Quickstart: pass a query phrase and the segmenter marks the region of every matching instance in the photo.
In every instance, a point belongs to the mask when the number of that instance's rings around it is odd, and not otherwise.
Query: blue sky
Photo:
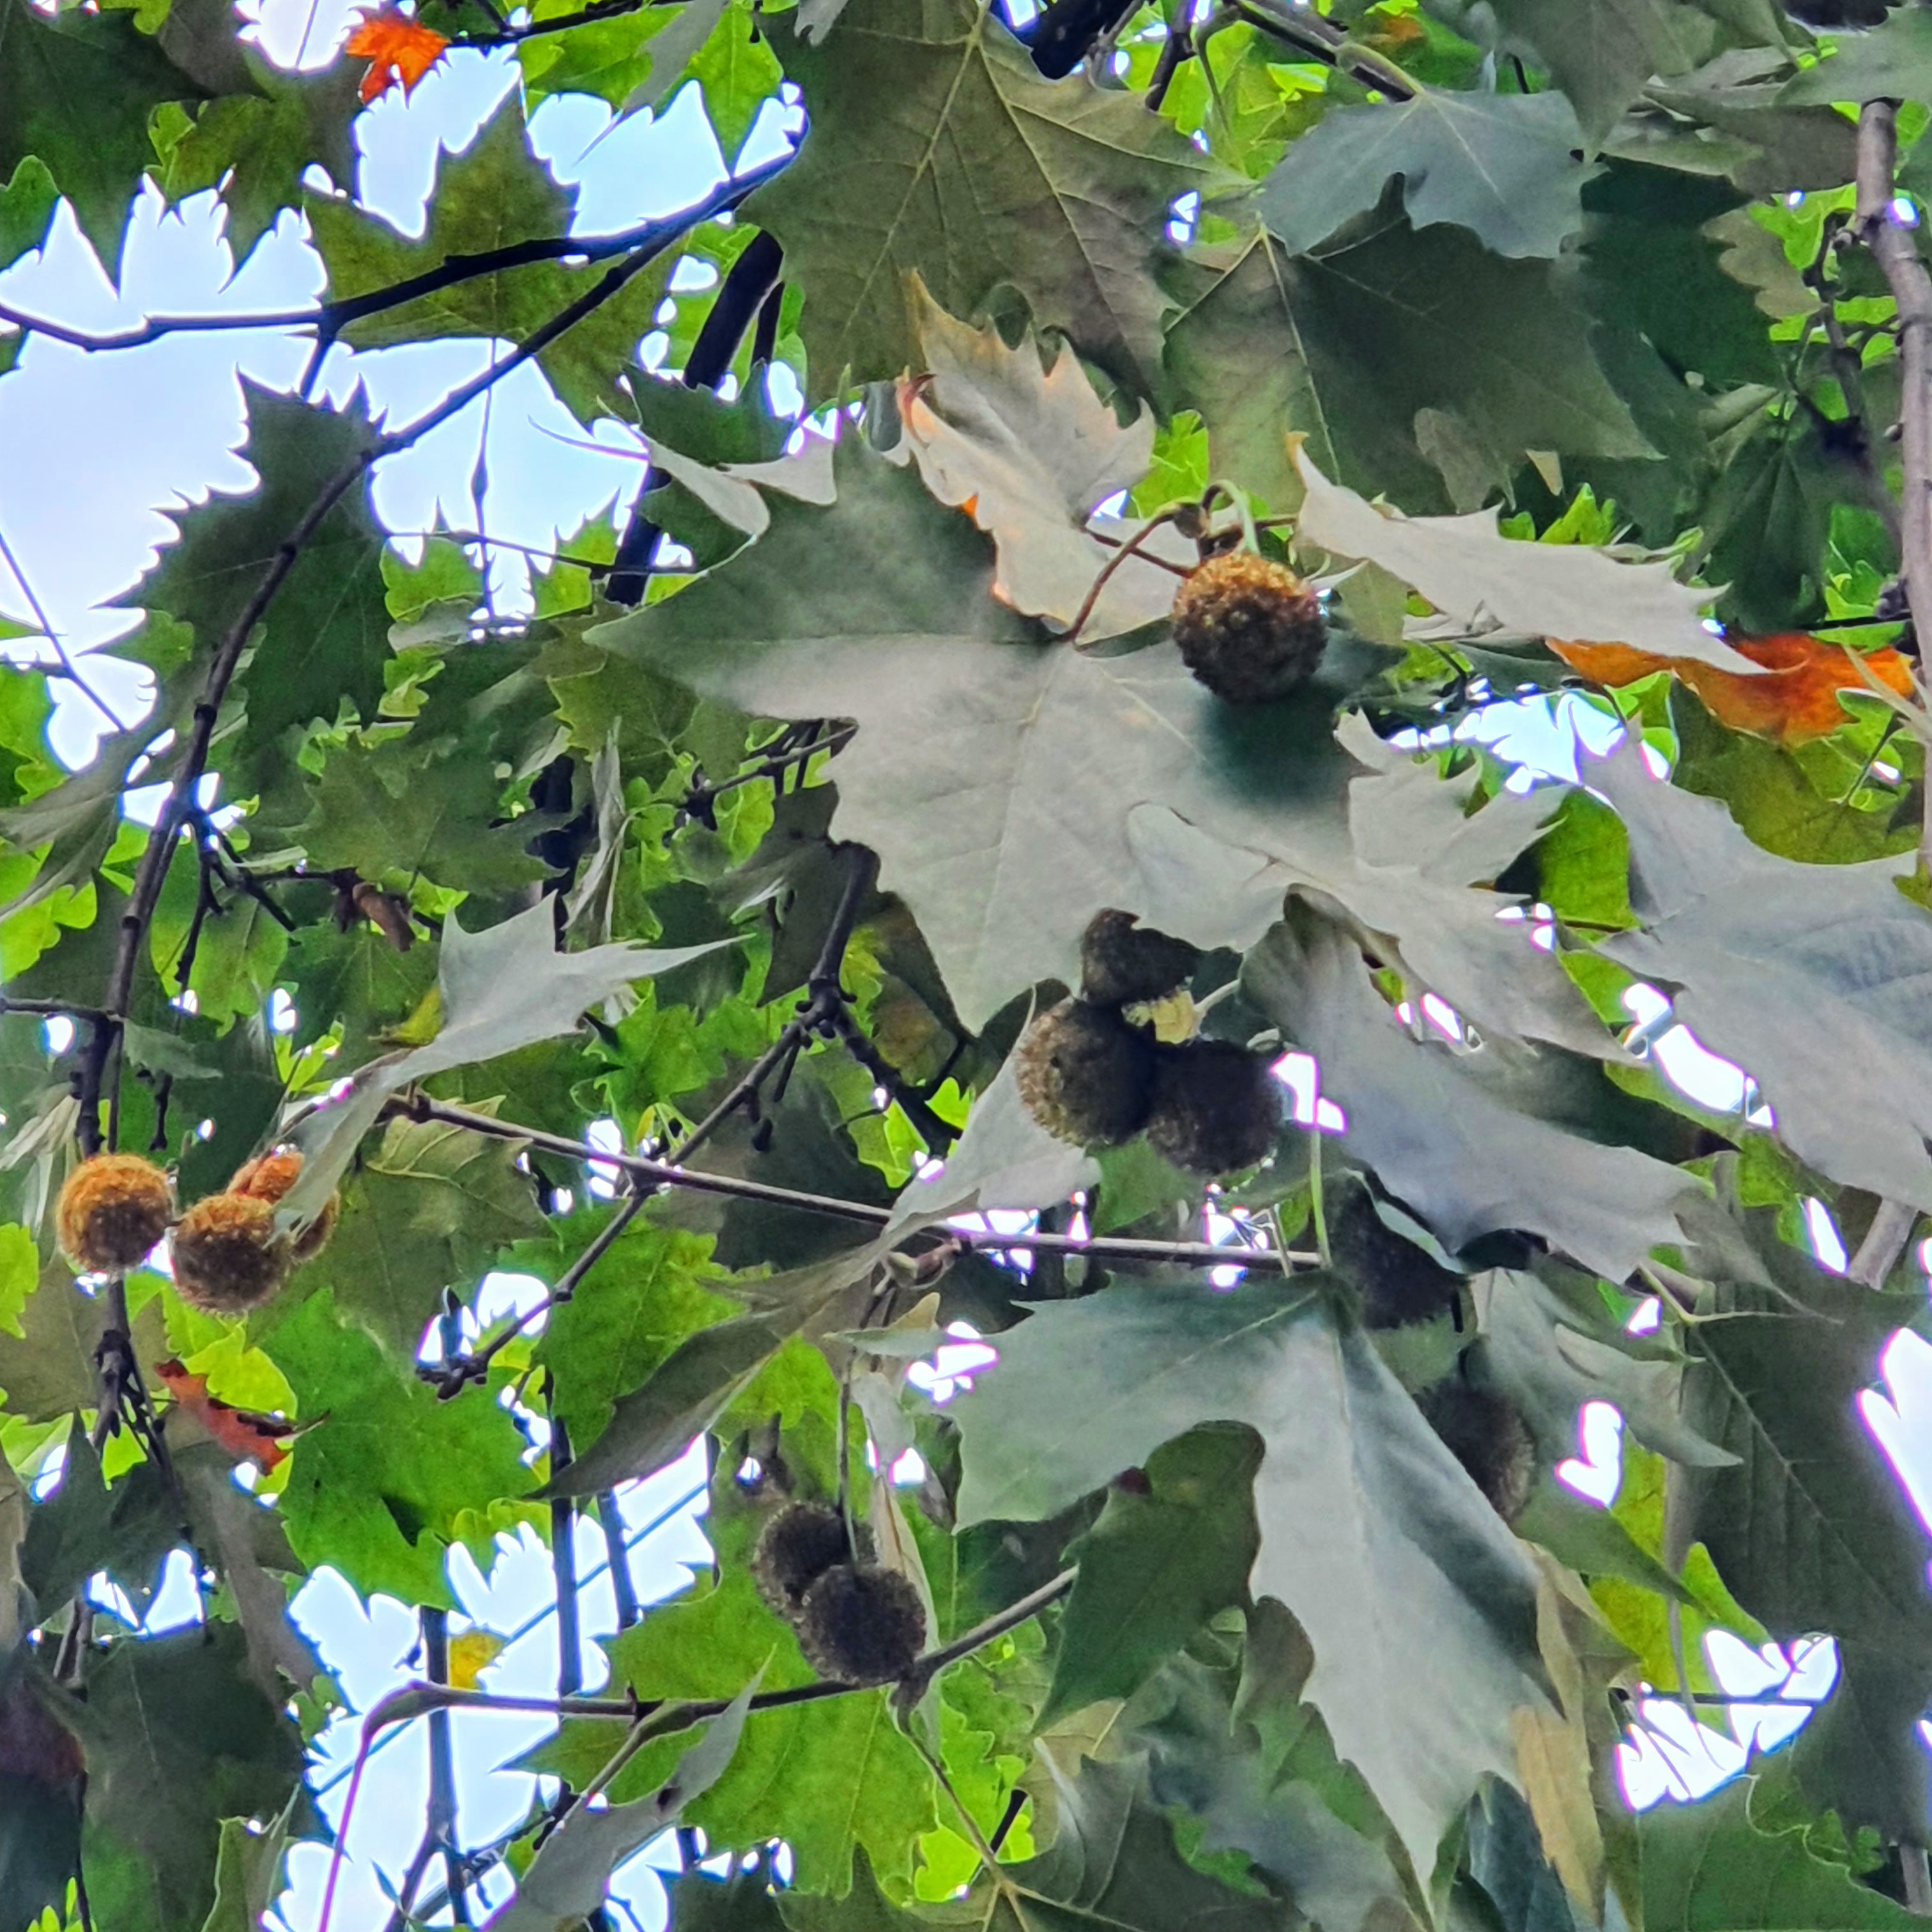
[[[173,531],[168,512],[250,484],[239,374],[279,388],[296,380],[308,346],[293,331],[177,335],[136,350],[91,355],[36,336],[0,386],[0,530],[20,574],[0,560],[0,613],[34,624],[37,608],[78,657],[132,628],[111,601],[134,587]],[[374,506],[392,531],[470,528],[540,549],[635,492],[644,469],[637,439],[608,422],[587,436],[530,366],[375,473]],[[0,274],[0,301],[87,329],[111,329],[153,313],[274,310],[317,298],[324,277],[292,212],[237,267],[222,237],[220,204],[206,194],[168,212],[151,190],[136,202],[118,291],[64,210],[44,250]],[[725,176],[726,166],[693,87],[656,117],[641,112],[614,129],[609,110],[584,97],[549,100],[533,116],[532,142],[561,181],[580,188],[577,232],[607,232],[690,204]],[[464,146],[515,80],[508,56],[455,53],[408,100],[387,97],[358,122],[358,197],[407,233],[420,233],[438,149]],[[503,1540],[487,1578],[460,1554],[451,1574],[466,1616],[515,1639],[484,1675],[488,1688],[542,1693],[555,1684],[557,1656],[548,1553],[530,1534]],[[394,1736],[373,1759],[355,1824],[336,1927],[380,1926],[389,1911],[381,1874],[398,1874],[416,1846],[423,1809],[425,1742],[417,1726]],[[304,1589],[297,1610],[358,1712],[406,1678],[416,1636],[413,1614],[383,1600],[364,1608],[338,1580],[322,1576]],[[542,1719],[459,1713],[455,1720],[461,1836],[469,1844],[490,1840],[524,1814],[532,1780],[497,1768],[544,1734]],[[454,343],[330,356],[323,392],[338,402],[362,385],[378,411],[406,422],[488,362],[490,344]],[[634,1534],[670,1514],[633,1552],[634,1586],[646,1601],[674,1592],[707,1554],[692,1502],[702,1468],[690,1458],[623,1496],[624,1520]],[[1889,1357],[1890,1394],[1870,1399],[1868,1416],[1879,1438],[1932,1496],[1932,1348],[1908,1338]],[[1681,1712],[1654,1706],[1653,1737],[1628,1766],[1633,1796],[1705,1788],[1743,1756],[1690,1735]],[[1505,755],[1574,777],[1574,737],[1601,734],[1602,715],[1569,702],[1511,710],[1484,731]],[[305,40],[310,65],[322,60],[346,16],[338,0],[273,0],[244,7],[272,56],[287,64]],[[1742,1076],[1703,1052],[1660,1008],[1633,1015],[1657,1023],[1652,1051],[1681,1083],[1719,1106],[1742,1102]],[[579,1526],[586,1638],[614,1628],[614,1600],[598,1533]],[[314,1774],[328,1816],[339,1817],[356,1725],[352,1714],[323,1734]],[[326,1854],[310,1847],[296,1855],[282,1914],[291,1932],[313,1932]],[[80,762],[104,722],[87,697],[62,685],[54,734],[64,756]],[[1593,1413],[1574,1476],[1586,1490],[1611,1479],[1617,1453],[1615,1415]],[[1717,1661],[1736,1690],[1774,1686],[1790,1668],[1731,1643]],[[110,710],[130,718],[143,707],[140,674],[94,660],[88,676]],[[648,1852],[618,1888],[644,1926],[662,1922]],[[514,552],[494,552],[493,592],[512,610],[525,594],[527,566]],[[773,110],[753,132],[741,166],[779,151],[785,117]],[[193,1593],[182,1572],[157,1606],[159,1619],[194,1612]],[[1830,1674],[1828,1652],[1807,1658],[1793,1688],[1814,1696]],[[1749,1736],[1798,1720],[1739,1712],[1740,1736]],[[484,1316],[516,1299],[520,1284],[498,1280],[486,1292]],[[586,1646],[586,1687],[597,1688],[602,1658]],[[500,1874],[484,1891],[494,1904],[508,1889]]]

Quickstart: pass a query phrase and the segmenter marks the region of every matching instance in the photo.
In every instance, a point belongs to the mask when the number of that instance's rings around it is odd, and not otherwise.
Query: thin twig
[[[1900,440],[1904,494],[1900,531],[1900,574],[1922,663],[1917,680],[1921,706],[1927,702],[1922,655],[1932,640],[1932,278],[1911,235],[1896,218],[1897,104],[1873,100],[1862,108],[1857,138],[1855,230],[1886,278],[1896,307],[1901,381]],[[1916,1214],[1906,1204],[1884,1201],[1850,1268],[1852,1277],[1875,1286],[1888,1278],[1916,1222]],[[1932,866],[1932,786],[1927,787],[1920,847],[1922,869]]]
[[[0,530],[0,561],[4,561],[27,602],[32,616],[56,656],[60,676],[74,686],[118,731],[126,732],[132,727],[109,706],[80,674],[40,602],[2,530]]]
[[[1232,0],[1233,9],[1255,26],[1311,54],[1321,61],[1399,102],[1413,99],[1416,86],[1400,68],[1353,40],[1345,32],[1310,9],[1278,8],[1272,0]]]
[[[556,1604],[559,1651],[558,1694],[560,1700],[574,1695],[581,1688],[583,1680],[580,1632],[574,1546],[574,1498],[566,1495],[554,1496],[551,1503],[551,1554]],[[562,1476],[573,1460],[570,1438],[564,1420],[556,1414],[554,1372],[549,1395],[552,1436],[550,1462],[554,1476]]]
[[[473,279],[524,266],[560,260],[596,263],[652,245],[668,227],[675,228],[672,239],[730,207],[783,170],[792,158],[789,153],[734,179],[689,214],[648,222],[606,236],[533,238],[489,250],[448,256],[434,268],[382,288],[309,307],[236,314],[158,314],[127,329],[88,332],[0,303],[0,320],[88,352],[135,349],[173,334],[315,328],[322,340],[332,342],[356,322]],[[556,32],[572,22],[560,20],[541,22],[524,33]]]
[[[724,184],[698,205],[656,224],[597,284],[476,377],[459,386],[406,428],[382,435],[330,478],[274,555],[254,590],[214,650],[202,694],[195,706],[185,752],[152,831],[122,920],[103,1006],[109,1022],[94,1030],[82,1066],[79,1131],[84,1153],[92,1154],[100,1145],[99,1105],[113,1049],[129,1008],[134,976],[146,934],[156,909],[176,843],[196,803],[196,790],[206,770],[223,700],[256,626],[287,580],[304,548],[334,507],[380,459],[410,446],[454,416],[513,370],[536,356],[608,300],[692,229],[736,203],[789,161],[789,157]]]
[[[645,1156],[609,1152],[560,1136],[418,1094],[398,1097],[386,1111],[390,1116],[460,1126],[490,1138],[517,1142],[589,1166],[611,1166],[657,1186],[755,1201],[882,1228],[893,1219],[894,1209],[794,1190],[742,1178],[682,1168]],[[1188,1267],[1248,1266],[1262,1260],[1278,1260],[1286,1266],[1314,1267],[1318,1259],[1313,1253],[1292,1251],[1278,1256],[1273,1251],[1202,1242],[1166,1241],[1114,1237],[1079,1238],[1028,1232],[1011,1234],[948,1226],[944,1238],[962,1250],[981,1252],[1051,1250],[1103,1259]]]

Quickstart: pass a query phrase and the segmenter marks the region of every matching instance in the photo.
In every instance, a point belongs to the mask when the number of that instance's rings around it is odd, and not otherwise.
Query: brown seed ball
[[[1200,951],[1189,943],[1152,928],[1139,927],[1134,914],[1109,908],[1094,915],[1082,939],[1082,998],[1093,1005],[1114,1007],[1159,1000],[1190,980],[1199,962]]]
[[[285,1281],[290,1262],[290,1244],[274,1235],[274,1205],[258,1196],[230,1192],[207,1196],[190,1208],[172,1230],[171,1253],[177,1289],[184,1300],[205,1312],[232,1316],[249,1312],[271,1300]]]
[[[926,1615],[916,1588],[904,1575],[876,1564],[838,1564],[822,1574],[805,1595],[796,1630],[804,1656],[820,1676],[831,1681],[857,1684],[884,1683],[902,1676],[919,1657],[926,1636]]]
[[[1146,1126],[1148,1144],[1174,1166],[1203,1174],[1223,1174],[1254,1166],[1272,1151],[1283,1115],[1281,1089],[1273,1075],[1271,1058],[1229,1042],[1198,1040],[1162,1050],[1159,1057],[1154,1106]]]
[[[1076,998],[1064,1001],[1034,1021],[1019,1044],[1017,1076],[1021,1099],[1035,1120],[1056,1137],[1081,1146],[1116,1144],[1132,1137],[1146,1122],[1153,1092],[1154,1050],[1152,1041],[1126,1023],[1118,1013]]]
[[[116,1153],[96,1154],[73,1171],[61,1191],[56,1211],[59,1245],[75,1267],[82,1272],[120,1271],[137,1265],[161,1239],[173,1215],[173,1196],[166,1175],[158,1168],[138,1156]]]
[[[820,1575],[836,1564],[850,1563],[854,1553],[840,1511],[820,1503],[795,1502],[785,1505],[768,1520],[760,1535],[752,1561],[752,1575],[765,1601],[776,1614],[790,1620],[798,1616],[805,1594]]]
[[[294,1185],[302,1170],[304,1156],[293,1148],[278,1148],[248,1162],[235,1172],[227,1191],[278,1203]],[[341,1201],[339,1193],[332,1195],[315,1219],[296,1237],[292,1251],[292,1262],[298,1266],[314,1258],[326,1246],[338,1219]]]
[[[1504,1521],[1514,1522],[1527,1502],[1536,1472],[1537,1456],[1534,1439],[1520,1413],[1503,1397],[1472,1385],[1458,1375],[1453,1375],[1416,1398],[1425,1418]]]
[[[1327,640],[1326,618],[1318,593],[1286,566],[1244,550],[1234,550],[1207,560],[1182,583],[1173,607],[1174,637],[1182,657],[1197,680],[1225,700],[1239,704],[1262,704],[1283,698],[1308,680],[1321,658]]]
[[[1453,1305],[1460,1292],[1462,1279],[1388,1225],[1377,1212],[1367,1184],[1352,1178],[1336,1184],[1326,1204],[1327,1231],[1333,1267],[1355,1287],[1361,1299],[1364,1324],[1371,1329],[1391,1329],[1432,1319]]]

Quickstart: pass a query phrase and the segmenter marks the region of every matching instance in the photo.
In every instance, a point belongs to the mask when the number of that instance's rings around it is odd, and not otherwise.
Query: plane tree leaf
[[[1334,927],[1302,911],[1276,928],[1250,957],[1244,973],[1250,997],[1321,1065],[1324,1088],[1347,1116],[1346,1143],[1371,1166],[1390,1191],[1422,1215],[1450,1250],[1498,1228],[1528,1229],[1613,1280],[1622,1280],[1654,1246],[1680,1238],[1673,1208],[1693,1184],[1680,1171],[1632,1146],[1604,1146],[1562,1121],[1568,1097],[1546,1076],[1558,1069],[1493,1041],[1469,1051],[1407,1031],[1373,984],[1357,946]],[[1584,1075],[1584,1101],[1604,1090],[1594,1068]]]
[[[310,193],[304,208],[329,276],[329,298],[344,301],[392,286],[460,256],[484,254],[522,242],[561,238],[569,232],[574,197],[557,184],[530,148],[519,94],[513,89],[462,153],[442,160],[428,232],[419,242],[404,238],[385,221],[348,202]],[[587,288],[602,268],[566,268],[555,260],[538,260],[460,281],[412,302],[384,308],[349,324],[344,339],[362,347],[470,336],[512,344],[528,335]],[[662,298],[660,275],[648,273],[634,278],[623,292],[538,356],[538,364],[566,406],[582,419],[607,412],[616,404],[615,378],[651,325],[651,313]]]
[[[0,176],[13,176],[22,162],[33,155],[51,172],[110,274],[118,274],[129,204],[153,155],[146,132],[148,116],[163,104],[199,100],[204,93],[123,10],[46,12],[26,0],[9,0],[0,13]]]
[[[1640,459],[1655,453],[1597,361],[1587,318],[1562,265],[1492,256],[1468,230],[1447,224],[1416,230],[1400,220],[1349,230],[1309,254],[1295,255],[1262,227],[1239,241],[1204,248],[1172,278],[1180,306],[1169,326],[1165,358],[1173,401],[1198,411],[1208,429],[1214,468],[1285,510],[1300,502],[1300,483],[1287,457],[1286,434],[1301,431],[1324,474],[1424,509],[1449,502],[1443,460],[1483,479],[1476,500],[1514,477],[1528,451]]]
[[[1442,1832],[1486,1774],[1511,1776],[1509,1711],[1543,1699],[1534,1652],[1534,1581],[1520,1548],[1436,1437],[1362,1334],[1336,1328],[1315,1286],[1250,1280],[1221,1294],[1174,1285],[1120,1286],[1078,1301],[1046,1305],[1000,1340],[1000,1361],[955,1408],[963,1436],[962,1521],[1047,1516],[1147,1460],[1161,1444],[1207,1420],[1246,1422],[1265,1445],[1254,1490],[1261,1544],[1250,1585],[1284,1603],[1307,1632],[1316,1660],[1306,1690],[1342,1754],[1360,1768],[1420,1868],[1432,1869]],[[1088,1394],[1077,1406],[1052,1400],[1076,1375]],[[1480,1699],[1448,1692],[1450,1680],[1484,1686]]]
[[[1040,328],[1058,330],[1120,380],[1148,394],[1154,388],[1164,300],[1155,273],[1166,247],[1160,225],[1175,197],[1232,184],[1228,176],[1131,98],[1078,80],[1057,84],[1042,79],[997,16],[958,0],[927,0],[914,12],[880,0],[852,0],[824,46],[780,30],[775,44],[788,78],[800,86],[812,128],[798,164],[752,200],[747,213],[778,236],[804,295],[801,324],[815,392],[829,394],[842,377],[891,378],[919,364],[916,335],[899,289],[902,274],[914,270],[948,313],[971,319],[1001,284],[1017,288]],[[882,98],[896,104],[890,116],[871,111]]]
[[[340,412],[319,409],[244,382],[250,433],[245,453],[260,478],[257,488],[239,497],[216,496],[182,518],[180,540],[164,550],[160,565],[138,592],[141,604],[192,625],[200,650],[212,652],[241,615],[277,550],[328,481],[373,446],[374,434],[359,406]],[[344,701],[368,719],[382,694],[389,625],[379,561],[385,539],[367,508],[366,486],[358,484],[330,511],[295,563],[286,590],[256,634],[255,657],[244,676],[250,741],[266,746],[286,727],[335,719]]]
[[[1257,203],[1268,228],[1292,254],[1306,254],[1351,219],[1375,208],[1389,179],[1400,177],[1408,218],[1417,230],[1448,221],[1471,230],[1497,256],[1555,257],[1582,225],[1582,188],[1586,177],[1576,112],[1564,94],[1502,94],[1422,88],[1408,100],[1336,110],[1292,146],[1290,155],[1264,183]]]
[[[1061,351],[1047,367],[1033,344],[1010,350],[994,330],[974,331],[946,315],[915,280],[912,291],[922,374],[906,380],[900,400],[910,449],[928,488],[940,502],[962,506],[994,539],[998,563],[993,594],[1018,612],[1068,627],[1081,610],[1111,554],[1132,530],[1116,518],[1095,516],[1100,504],[1140,482],[1152,460],[1155,424],[1145,410],[1125,426],[1094,392],[1073,356]],[[1082,631],[1084,637],[1103,638],[1166,616],[1177,587],[1174,573],[1136,555],[1110,576]],[[1170,563],[1195,562],[1194,547],[1170,536],[1154,540],[1154,553]]]
[[[1678,1013],[1711,1049],[1748,1070],[1777,1115],[1780,1136],[1799,1157],[1833,1178],[1932,1208],[1932,1162],[1925,1152],[1932,1040],[1918,990],[1932,958],[1932,916],[1898,890],[1913,868],[1909,855],[1842,865],[1799,865],[1754,846],[1722,804],[1652,780],[1633,752],[1591,764],[1588,782],[1615,806],[1628,832],[1638,931],[1608,939],[1603,950],[1622,964],[1674,989]]]

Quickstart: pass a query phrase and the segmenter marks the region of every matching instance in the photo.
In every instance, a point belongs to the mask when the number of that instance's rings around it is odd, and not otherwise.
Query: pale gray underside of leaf
[[[1250,1283],[1226,1295],[1166,1284],[1118,1288],[1077,1302],[1047,1304],[1000,1339],[1000,1360],[953,1411],[964,1432],[961,1522],[1047,1516],[1144,1460],[1160,1444],[1204,1420],[1242,1420],[1257,1429],[1268,1446],[1255,1492],[1262,1539],[1252,1588],[1284,1601],[1307,1632],[1316,1660],[1306,1694],[1328,1721],[1337,1753],[1361,1771],[1421,1870],[1432,1870],[1442,1834],[1486,1774],[1514,1777],[1510,1712],[1544,1701],[1534,1646],[1534,1576],[1522,1549],[1436,1436],[1360,1330],[1338,1331],[1316,1298],[1288,1285]]]
[[[1111,545],[1088,532],[1099,505],[1141,481],[1152,458],[1155,421],[1145,408],[1124,428],[1092,388],[1076,356],[1063,349],[1047,369],[1031,340],[1009,350],[994,329],[974,330],[946,314],[915,282],[914,313],[926,374],[902,388],[901,406],[907,442],[928,488],[940,502],[965,507],[994,539],[999,561],[994,594],[1022,614],[1045,617],[1065,628],[1077,615],[1114,552],[1136,529],[1111,517],[1097,522]],[[1178,579],[1137,554],[1109,576],[1082,631],[1090,639],[1121,634],[1168,614]],[[1192,565],[1195,546],[1164,529],[1142,546],[1173,564]]]
[[[1916,863],[1912,854],[1842,866],[1804,865],[1773,856],[1750,842],[1722,804],[1652,779],[1632,748],[1606,759],[1585,761],[1583,781],[1610,800],[1628,829],[1634,900],[1644,929],[1606,940],[1602,950],[1628,967],[1675,990],[1677,1014],[1710,1050],[1740,1065],[1755,1079],[1775,1114],[1779,1135],[1799,1157],[1835,1180],[1932,1209],[1932,916],[1896,889]]]
[[[1274,931],[1244,965],[1247,993],[1319,1063],[1323,1089],[1346,1113],[1346,1144],[1360,1154],[1392,1192],[1415,1210],[1451,1251],[1485,1233],[1510,1228],[1538,1234],[1587,1267],[1621,1281],[1654,1246],[1680,1238],[1672,1205],[1694,1186],[1685,1174],[1633,1148],[1602,1145],[1512,1106],[1498,1089],[1511,1071],[1497,1042],[1472,1052],[1407,1033],[1373,986],[1358,950],[1337,931],[1304,910]]]
[[[568,1932],[602,1906],[610,1876],[626,1858],[674,1822],[686,1806],[707,1791],[723,1774],[734,1755],[758,1678],[755,1677],[682,1756],[667,1782],[650,1797],[594,1811],[580,1805],[573,1810],[544,1842],[520,1882],[516,1896],[486,1922],[485,1932]]]
[[[1573,642],[1620,643],[1665,656],[1688,658],[1751,676],[1759,670],[1706,628],[1701,611],[1716,593],[1678,583],[1664,562],[1622,562],[1592,547],[1519,542],[1501,536],[1492,509],[1461,516],[1409,518],[1375,506],[1344,485],[1332,483],[1301,451],[1295,460],[1307,493],[1297,530],[1300,539],[1345,556],[1369,559],[1418,590],[1474,636],[1497,629]]]
[[[1392,176],[1403,178],[1406,210],[1415,227],[1450,221],[1471,229],[1499,256],[1556,257],[1582,224],[1581,189],[1590,175],[1579,154],[1582,137],[1573,106],[1562,92],[1509,94],[1422,88],[1409,100],[1335,109],[1292,146],[1286,158],[1262,185],[1258,207],[1269,227],[1293,253],[1307,253],[1350,219],[1374,208]]]

